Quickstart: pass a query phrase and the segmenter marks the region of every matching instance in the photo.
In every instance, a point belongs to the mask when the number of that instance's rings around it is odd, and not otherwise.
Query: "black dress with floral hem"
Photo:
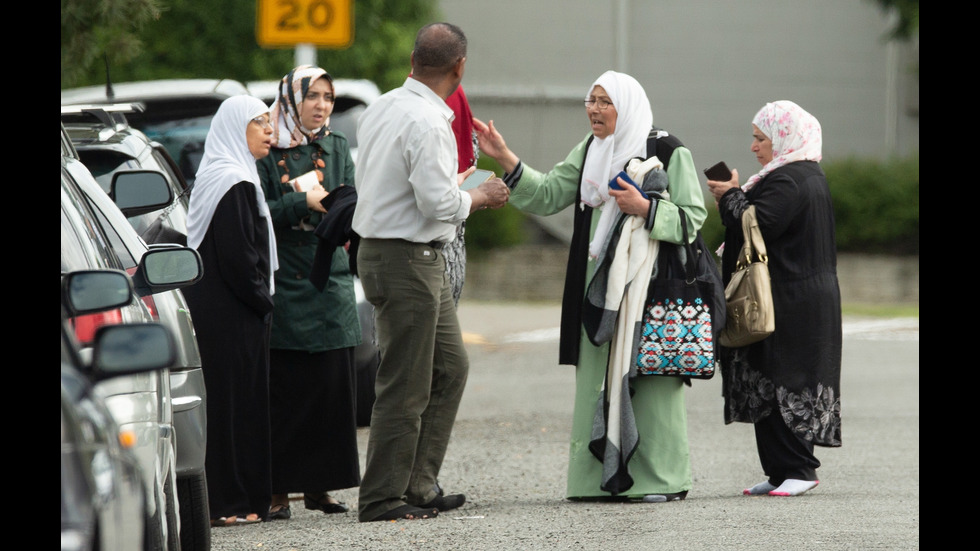
[[[822,170],[816,162],[802,160],[774,170],[744,194],[739,188],[727,192],[718,203],[726,234],[722,263],[723,280],[727,284],[734,270],[737,255],[743,242],[740,217],[749,204],[755,205],[761,231],[767,248],[773,295],[776,331],[759,343],[736,349],[721,348],[725,424],[740,422],[755,423],[774,413],[781,415],[787,426],[802,439],[819,446],[836,447],[841,445],[840,369],[841,365],[842,335],[840,291],[836,271],[836,250],[833,209],[828,185]]]

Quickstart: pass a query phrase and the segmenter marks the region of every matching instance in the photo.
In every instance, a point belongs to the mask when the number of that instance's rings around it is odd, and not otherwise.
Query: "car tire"
[[[378,366],[380,362],[380,354],[377,354],[375,361],[359,367],[357,371],[355,407],[356,407],[356,423],[358,427],[370,427],[372,411],[376,396],[375,391],[375,384]]]
[[[166,509],[167,533],[167,551],[181,551],[180,536],[179,532],[180,528],[178,513],[179,509],[176,494],[176,486],[174,480],[175,475],[171,472],[167,478],[164,489],[167,504]]]
[[[206,478],[206,473],[201,473],[178,478],[177,483],[178,498],[180,505],[180,516],[181,522],[180,539],[182,551],[208,551],[211,547],[211,537],[209,505]]]
[[[152,551],[156,551],[165,549],[165,537],[160,516],[164,514],[160,507],[156,507],[156,512],[152,515],[146,515],[144,525],[144,550]],[[149,500],[155,499],[153,495],[147,494],[145,497],[146,502],[144,506],[145,512],[150,510]]]

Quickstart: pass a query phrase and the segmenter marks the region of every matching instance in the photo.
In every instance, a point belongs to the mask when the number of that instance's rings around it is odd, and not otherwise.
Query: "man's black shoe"
[[[461,494],[454,494],[452,495],[442,495],[438,496],[428,503],[419,506],[419,507],[428,509],[429,508],[437,508],[440,512],[458,508],[464,504],[466,500],[465,495]]]

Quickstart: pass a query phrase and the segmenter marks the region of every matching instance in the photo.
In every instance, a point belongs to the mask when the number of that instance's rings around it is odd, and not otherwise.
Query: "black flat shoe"
[[[436,509],[440,512],[455,509],[461,506],[465,503],[466,499],[464,494],[454,494],[450,495],[439,495],[429,502],[418,507],[425,509]]]
[[[286,520],[291,518],[291,512],[290,507],[287,503],[287,505],[275,505],[271,508],[268,516],[268,520]]]
[[[304,493],[304,504],[306,509],[311,510],[320,510],[326,514],[345,513],[349,511],[349,507],[343,502],[332,503],[328,501],[330,498],[329,494],[325,493],[318,499],[315,499]]]

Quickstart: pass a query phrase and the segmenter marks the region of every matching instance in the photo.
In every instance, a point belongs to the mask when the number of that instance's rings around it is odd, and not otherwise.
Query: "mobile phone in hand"
[[[477,187],[484,182],[495,176],[493,171],[481,169],[477,169],[467,177],[460,186],[460,189],[464,191],[472,189]]]
[[[708,180],[727,182],[732,179],[732,174],[725,162],[720,162],[703,171]]]
[[[629,184],[636,188],[644,198],[649,199],[648,194],[641,189],[627,174],[625,171],[620,171],[616,176],[611,179],[608,185],[611,189],[622,190],[623,188],[618,182],[618,178],[621,178]]]

